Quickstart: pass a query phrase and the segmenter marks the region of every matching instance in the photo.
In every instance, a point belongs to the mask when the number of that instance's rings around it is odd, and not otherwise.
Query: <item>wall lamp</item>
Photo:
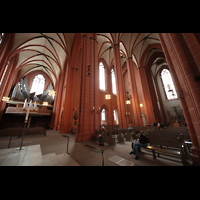
[[[92,111],[91,109],[91,113],[92,115],[95,109],[95,107],[94,105]]]
[[[4,97],[3,96],[2,101],[8,102],[10,99],[9,97]]]
[[[48,95],[53,96],[55,96],[55,91],[51,90],[52,91],[49,91]]]
[[[111,99],[111,95],[110,94],[106,94],[108,95],[105,95],[105,99]]]
[[[99,107],[99,111],[97,111],[97,115],[99,115],[101,112],[101,107]]]
[[[88,67],[88,77],[90,74],[90,64]]]
[[[78,70],[78,68],[72,67],[72,69],[76,69],[77,72]]]

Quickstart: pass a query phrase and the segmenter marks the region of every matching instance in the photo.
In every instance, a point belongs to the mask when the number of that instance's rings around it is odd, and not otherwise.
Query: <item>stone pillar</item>
[[[195,33],[182,33],[182,34],[189,49],[191,54],[192,54],[194,60],[200,72],[200,47],[199,43],[194,34]]]
[[[59,84],[58,89],[56,91],[57,98],[56,105],[54,103],[54,106],[56,106],[55,117],[54,126],[53,130],[55,131],[59,130],[59,127],[61,127],[57,125],[60,125],[60,114],[62,109],[60,108],[63,106],[62,103],[62,95],[64,80],[65,69],[62,75],[61,73],[58,80],[60,81],[56,83]]]
[[[94,123],[94,127],[92,131],[95,129],[99,130],[99,125],[100,127],[99,120],[99,116],[97,113],[98,110],[99,112],[99,74],[98,59],[97,52],[98,54],[98,49],[97,35],[96,33],[92,33],[90,37],[90,41],[91,57],[90,55],[91,63],[91,81],[92,87],[91,89],[92,95],[94,98],[93,105],[94,103],[95,109],[95,110],[93,114]]]
[[[136,68],[136,66],[134,62],[132,61],[132,57],[129,57],[127,61],[128,74],[131,87],[132,97],[133,112],[134,114],[135,124],[133,125],[139,126],[143,126],[141,111],[140,109],[139,102],[138,94],[137,89],[135,78],[134,68]]]
[[[99,91],[98,84],[98,72],[97,53],[96,38],[96,34],[92,33],[82,34],[83,43],[82,52],[83,52],[82,57],[82,67],[81,84],[80,105],[79,123],[78,132],[75,139],[76,142],[81,142],[89,140],[91,140],[96,128],[98,129],[99,124],[97,112],[99,108],[98,97],[98,89]],[[94,111],[93,109],[94,106]]]
[[[1,78],[4,72],[7,62],[9,61],[8,58],[9,55],[14,42],[15,34],[16,33],[5,33],[2,41],[0,47],[0,81],[1,79]]]
[[[147,78],[146,76],[145,69],[144,67],[140,67],[139,70],[139,75],[140,73],[142,87],[144,98],[144,102],[145,106],[143,107],[146,107],[146,111],[147,123],[149,124],[153,124],[155,121],[156,120],[155,117],[153,110],[152,102],[149,89],[148,86]]]
[[[12,58],[11,59],[10,61],[4,77],[3,81],[1,85],[0,96],[0,121],[3,113],[4,107],[5,109],[6,102],[2,101],[2,97],[4,96],[8,96],[11,89],[12,83],[15,78],[15,77],[17,73],[16,74],[15,70],[18,60],[18,55],[17,55]]]
[[[178,34],[172,34],[162,33],[164,34],[159,34],[160,40],[163,47],[164,52],[166,56],[169,67],[177,92],[179,98],[181,103],[186,121],[193,145],[192,150],[192,157],[194,165],[200,165],[200,150],[199,146],[200,142],[199,125],[199,117],[198,110],[195,104],[198,100],[195,95],[193,95],[195,90],[198,90],[199,84],[193,80],[194,75],[191,68],[190,64],[187,59],[185,52],[182,47]]]
[[[69,133],[69,132],[73,126],[73,117],[74,113],[73,108],[73,104],[76,98],[74,94],[74,90],[76,82],[75,81],[79,82],[76,78],[77,71],[74,69],[72,68],[77,67],[77,59],[79,52],[81,44],[81,34],[77,34],[75,39],[74,43],[70,60],[69,64],[67,64],[66,68],[65,77],[64,88],[66,89],[64,101],[64,107],[63,112],[61,120],[60,118],[61,124],[60,133]],[[77,110],[78,114],[78,118],[79,116],[79,110]],[[81,69],[77,69],[80,71],[81,71]],[[62,105],[63,107],[63,102]]]
[[[115,44],[113,48],[114,54],[114,65],[116,80],[117,98],[118,114],[119,122],[119,126],[122,128],[127,128],[128,126],[128,124],[126,118],[126,105],[125,88],[123,78],[122,68],[121,63],[121,59],[120,55],[119,44]]]

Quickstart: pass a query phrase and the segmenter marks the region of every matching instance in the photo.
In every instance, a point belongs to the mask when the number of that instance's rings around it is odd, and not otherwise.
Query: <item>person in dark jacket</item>
[[[133,151],[130,152],[131,155],[132,153],[135,154],[136,152],[136,158],[135,156],[136,161],[138,158],[139,160],[138,151],[140,147],[146,148],[147,144],[146,143],[146,139],[145,135],[140,132],[141,131],[136,131],[135,135],[136,134],[137,137],[138,135],[139,139],[133,141],[132,146]]]

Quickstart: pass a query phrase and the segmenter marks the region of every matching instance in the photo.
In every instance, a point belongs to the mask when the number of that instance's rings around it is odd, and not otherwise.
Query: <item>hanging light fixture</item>
[[[105,95],[105,99],[111,99],[111,95],[110,94],[106,94],[108,95]]]
[[[48,95],[53,96],[55,95],[55,91],[54,90],[50,90],[52,91],[49,91]]]
[[[2,101],[5,101],[7,102],[11,99],[9,97],[4,97],[3,96]]]
[[[48,102],[43,102],[43,105],[48,105]]]

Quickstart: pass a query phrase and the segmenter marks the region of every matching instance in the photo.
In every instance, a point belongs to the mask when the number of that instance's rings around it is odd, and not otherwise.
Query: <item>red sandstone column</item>
[[[98,52],[98,48],[97,35],[96,33],[92,33],[92,37],[90,37],[91,49],[92,56],[91,57],[91,68],[95,70],[91,71],[92,75],[93,73],[93,82],[94,98],[94,102],[95,110],[93,114],[94,120],[94,128],[92,131],[96,131],[94,129],[95,129],[99,130],[99,125],[100,127],[99,120],[99,114],[98,116],[97,111],[99,111],[99,75],[98,58],[97,54]]]
[[[0,81],[1,79],[1,78],[5,69],[6,65],[6,63],[10,60],[7,60],[10,53],[11,49],[12,48],[15,36],[15,33],[6,33],[5,32],[4,37],[0,46]]]
[[[75,98],[74,91],[75,85],[76,83],[79,84],[79,80],[76,79],[76,75],[77,71],[74,69],[71,68],[77,67],[77,59],[79,52],[81,44],[81,35],[77,33],[74,43],[70,60],[69,64],[66,67],[66,73],[65,77],[66,81],[65,80],[64,86],[66,89],[64,101],[65,102],[64,105],[63,113],[61,121],[61,124],[60,133],[69,133],[69,132],[74,125],[73,124],[73,117],[75,113],[74,113],[73,109],[73,105],[76,97]],[[78,116],[79,118],[79,110],[77,110]],[[77,69],[80,71],[81,71],[81,69]]]
[[[154,85],[153,80],[151,73],[151,69],[149,68],[147,68],[145,72],[146,72],[147,82],[149,86],[149,90],[151,98],[151,100],[153,108],[153,112],[155,113],[154,115],[156,122],[161,122],[161,115],[160,111],[158,107],[157,98],[156,94],[155,89],[154,87],[150,87]]]
[[[96,80],[95,73],[95,68],[96,58],[92,58],[91,60],[91,55],[94,55],[94,53],[96,47],[94,48],[93,42],[91,38],[94,38],[94,34],[90,33],[86,33],[88,34],[83,34],[83,51],[82,60],[83,58],[82,65],[81,85],[80,106],[79,123],[78,132],[76,135],[75,141],[77,142],[81,142],[89,140],[91,140],[94,133],[95,127],[95,122],[98,118],[99,117],[95,118],[96,112],[99,107],[94,105],[99,104],[97,98],[96,100],[96,104],[95,103],[95,97],[94,92],[95,88],[94,83],[94,77]],[[94,111],[92,106],[96,106],[95,107]],[[89,67],[90,65],[90,70],[88,71]],[[98,54],[96,53],[95,53],[96,56]]]
[[[139,72],[141,79],[142,88],[144,97],[144,102],[146,109],[147,123],[149,124],[153,124],[155,121],[155,117],[153,111],[152,100],[151,102],[150,92],[148,86],[147,78],[145,73],[145,69],[146,68],[143,67],[139,68]]]
[[[108,88],[107,90],[110,95],[111,93],[111,99],[107,101],[111,102],[110,103],[109,116],[109,125],[112,126],[114,125],[114,114],[113,112],[114,108],[113,106],[114,96],[112,92],[112,83],[111,70],[109,70],[108,77],[108,79],[107,84]]]
[[[53,130],[55,131],[58,130],[58,126],[60,114],[60,112],[62,104],[61,99],[62,101],[62,94],[64,79],[64,74],[60,74],[59,78],[59,82],[58,82],[59,84],[58,93],[56,93],[57,97],[57,104],[55,105],[56,107],[55,117],[54,126]]]
[[[170,71],[174,82],[177,93],[180,98],[180,100],[186,120],[188,128],[191,138],[193,144],[192,151],[192,156],[194,165],[200,165],[200,159],[199,136],[199,124],[197,121],[197,117],[195,116],[194,107],[194,101],[193,101],[191,96],[190,89],[187,82],[187,78],[185,75],[180,60],[179,62],[180,57],[178,56],[177,49],[175,51],[174,42],[176,44],[180,43],[174,39],[178,37],[175,37],[172,41],[168,34],[164,33],[166,34],[159,34],[160,40],[167,59],[169,66]],[[179,48],[179,53],[185,54],[180,45]],[[187,65],[189,71],[191,70],[191,67]],[[182,64],[187,63],[185,58],[185,62],[183,63]],[[181,91],[182,88],[183,94]]]
[[[72,126],[73,120],[73,110],[74,92],[74,80],[73,82],[74,76],[75,70],[74,70],[70,67],[66,67],[66,85],[63,87],[66,87],[66,91],[65,95],[64,106],[63,112],[62,119],[60,119],[61,126],[60,133],[69,133],[73,125]],[[62,105],[62,102],[61,103]]]
[[[0,100],[0,121],[3,113],[4,107],[5,109],[6,102],[3,102],[2,99],[3,96],[8,96],[12,85],[13,79],[14,81],[14,76],[16,75],[15,71],[16,65],[18,61],[18,55],[15,56],[11,59],[6,72],[2,83],[1,85]]]
[[[189,48],[194,60],[195,60],[195,62],[200,72],[200,47],[199,43],[194,35],[194,33],[182,33],[183,36],[188,47]]]
[[[159,100],[160,110],[159,108],[161,117],[163,123],[168,120],[167,119],[166,117],[164,108],[161,95],[160,92],[160,91],[157,80],[154,79],[155,83],[155,85],[157,93],[158,99]]]
[[[175,50],[177,56],[185,79],[186,84],[190,92],[189,92],[191,96],[191,101],[193,109],[193,111],[192,115],[194,116],[195,122],[198,122],[194,125],[196,126],[196,130],[199,130],[200,126],[200,104],[199,105],[200,99],[200,86],[198,82],[194,80],[194,78],[195,74],[194,74],[186,55],[183,48],[182,47],[178,37],[178,34],[171,34],[170,32],[169,36],[171,40]],[[199,145],[200,143],[200,137],[199,139]]]
[[[122,71],[121,60],[119,48],[119,44],[115,44],[113,48],[114,54],[115,71],[116,79],[117,97],[118,113],[119,123],[120,127],[125,128],[129,127],[128,126],[128,125],[125,114],[126,114],[126,106],[125,102],[126,100],[125,95],[124,84]]]
[[[128,74],[131,87],[132,97],[133,113],[134,113],[135,125],[138,126],[143,126],[142,118],[140,109],[139,102],[138,94],[136,85],[134,69],[136,66],[134,62],[133,62],[131,57],[129,57],[127,61]]]

